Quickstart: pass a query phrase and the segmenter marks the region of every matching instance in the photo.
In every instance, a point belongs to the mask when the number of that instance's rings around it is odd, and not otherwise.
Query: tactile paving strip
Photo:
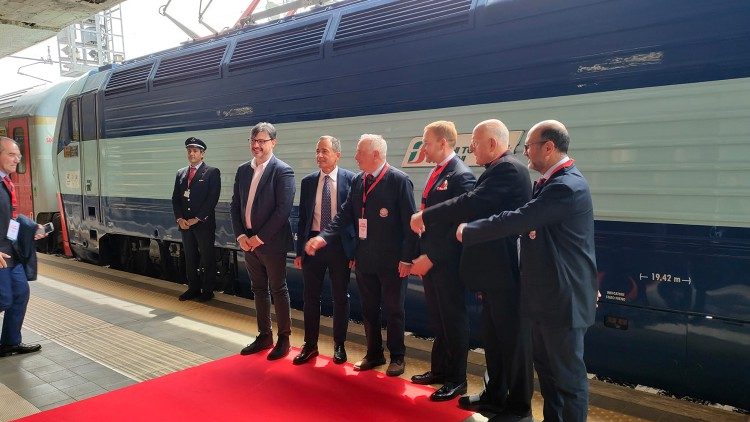
[[[25,327],[68,348],[102,364],[135,380],[142,381],[211,361],[208,358],[117,326],[57,304],[48,300],[32,296],[26,316]]]

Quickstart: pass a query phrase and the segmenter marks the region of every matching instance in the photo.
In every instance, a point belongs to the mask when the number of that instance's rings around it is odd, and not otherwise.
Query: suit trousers
[[[22,264],[17,264],[12,267],[0,269],[0,310],[4,311],[2,330],[0,337],[0,344],[14,346],[20,344],[22,340],[21,329],[24,319],[30,295],[30,290],[24,269]]]
[[[544,402],[543,409],[544,420],[552,422],[563,421],[567,422],[586,421],[588,405],[588,383],[586,367],[583,359],[584,347],[584,335],[588,328],[567,328],[546,326],[537,322],[533,322],[532,330],[534,365],[536,369]]]
[[[458,262],[446,264],[436,263],[432,268],[423,278],[423,282],[428,313],[435,339],[433,343],[431,354],[431,371],[434,375],[441,376],[448,382],[461,383],[466,381],[467,360],[469,344],[469,326],[465,298],[466,292],[459,278]]]
[[[381,309],[380,304],[382,299],[387,325],[387,346],[390,353],[391,360],[404,358],[405,354],[405,345],[404,341],[405,329],[405,314],[404,305],[407,282],[405,278],[400,278],[395,265],[393,271],[386,274],[370,273],[363,273],[355,266],[356,279],[361,301],[367,345],[366,357],[375,359],[383,355],[383,348],[381,330]]]
[[[485,393],[489,395],[490,401],[497,406],[521,414],[531,411],[531,400],[533,392],[533,372],[530,323],[526,318],[521,318],[519,308],[519,295],[511,289],[486,292],[482,294],[482,319],[485,356],[489,380],[485,388]]]
[[[313,256],[305,255],[302,265],[302,270],[304,282],[304,319],[305,333],[304,340],[306,345],[317,345],[319,335],[321,296],[326,270],[328,270],[331,283],[331,290],[333,301],[333,338],[336,345],[345,344],[350,310],[348,288],[350,277],[349,261],[344,251],[340,241],[334,242],[321,249]]]
[[[277,321],[278,336],[291,336],[290,298],[286,282],[286,253],[274,254],[262,254],[254,252],[244,252],[245,263],[251,282],[251,287],[254,298],[259,334],[273,335],[270,310],[272,297]]]
[[[195,291],[212,292],[214,288],[216,276],[216,260],[214,248],[215,238],[215,227],[210,226],[205,223],[200,222],[186,230],[180,230],[184,247],[186,276],[189,290]],[[201,280],[199,269],[201,266],[206,276]]]

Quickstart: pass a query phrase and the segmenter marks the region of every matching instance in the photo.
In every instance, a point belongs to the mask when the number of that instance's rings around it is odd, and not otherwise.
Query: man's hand
[[[7,268],[8,266],[6,261],[5,260],[6,258],[10,258],[10,255],[0,252],[0,268]]]
[[[309,255],[314,256],[317,251],[318,250],[326,246],[327,242],[320,236],[316,236],[310,239],[309,239],[305,246],[305,252]]]
[[[406,277],[410,274],[412,265],[411,263],[399,262],[398,269],[399,276],[402,278]]]
[[[181,230],[187,230],[189,227],[188,221],[182,218],[180,218],[177,221],[178,224]]]
[[[426,254],[422,254],[412,262],[411,270],[411,274],[419,276],[423,276],[427,274],[433,266],[433,263]]]
[[[464,229],[467,225],[467,223],[461,223],[457,228],[456,233],[456,237],[459,242],[462,242],[463,231]]]
[[[44,231],[44,226],[39,224],[37,226],[37,232],[35,233],[34,240],[38,240],[47,237],[48,235],[49,234]]]
[[[301,256],[297,256],[294,260],[294,267],[298,269],[302,269],[302,258]]]
[[[255,235],[250,238],[249,239],[248,243],[250,247],[251,252],[252,251],[262,245],[263,243],[257,235]]]
[[[413,232],[419,235],[420,234],[425,231],[424,222],[422,216],[422,211],[419,211],[411,216],[410,222],[410,226]]]
[[[238,239],[238,244],[241,249],[246,252],[249,252],[251,249],[250,242],[249,238],[245,235],[243,233]]]
[[[187,225],[190,226],[194,225],[200,222],[200,220],[196,217],[187,220]]]

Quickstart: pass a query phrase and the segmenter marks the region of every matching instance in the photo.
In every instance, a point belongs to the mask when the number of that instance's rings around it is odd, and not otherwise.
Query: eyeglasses
[[[262,146],[264,145],[268,142],[274,140],[272,139],[261,139],[255,138],[253,139],[248,139],[248,140],[251,145],[254,144],[259,144],[257,145]]]
[[[547,140],[543,141],[529,143],[525,143],[524,146],[524,151],[528,151],[529,147],[536,144],[543,144],[549,141]]]

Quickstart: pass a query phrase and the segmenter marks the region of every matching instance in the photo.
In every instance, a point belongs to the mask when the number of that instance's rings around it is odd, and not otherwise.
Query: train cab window
[[[58,143],[58,153],[66,146],[72,142],[76,142],[80,141],[78,114],[78,104],[76,99],[72,99],[67,102],[62,114]]]
[[[96,99],[96,92],[92,92],[83,95],[81,98],[81,132],[83,141],[94,140],[98,139],[97,124]]]
[[[25,148],[26,139],[24,129],[19,127],[13,129],[13,139],[18,143],[19,149],[22,155],[24,154]],[[23,158],[17,165],[16,173],[21,174],[26,173],[26,164]]]

